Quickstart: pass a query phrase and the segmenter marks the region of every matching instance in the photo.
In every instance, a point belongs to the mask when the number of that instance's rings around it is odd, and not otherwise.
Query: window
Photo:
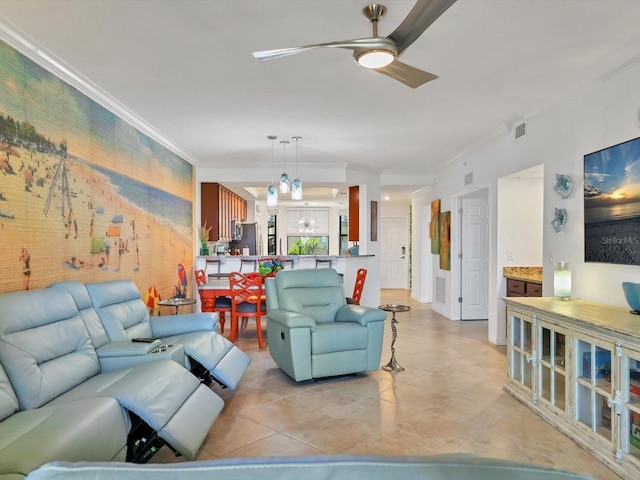
[[[348,252],[349,248],[348,243],[348,215],[339,215],[339,249],[340,255],[344,255]]]
[[[287,253],[293,255],[328,255],[329,251],[329,236],[287,236]]]

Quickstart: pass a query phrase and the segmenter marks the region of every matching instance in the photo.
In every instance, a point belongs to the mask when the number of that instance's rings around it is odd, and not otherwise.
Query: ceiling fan
[[[427,82],[438,78],[438,76],[410,66],[398,61],[397,57],[419,37],[429,26],[457,0],[418,0],[407,16],[397,28],[387,37],[378,37],[377,26],[379,21],[386,12],[386,7],[379,4],[371,4],[365,7],[362,12],[366,19],[373,24],[373,37],[287,48],[254,52],[251,54],[260,61],[266,61],[318,48],[339,48],[352,50],[355,61],[358,65],[375,70],[403,83],[411,88],[415,88]]]

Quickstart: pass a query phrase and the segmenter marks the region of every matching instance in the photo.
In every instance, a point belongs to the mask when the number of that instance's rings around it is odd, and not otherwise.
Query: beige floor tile
[[[225,407],[198,454],[197,459],[331,454],[404,455],[428,455],[452,453],[468,453],[573,471],[589,475],[596,480],[620,480],[615,474],[504,391],[507,367],[505,347],[492,345],[487,339],[487,321],[453,322],[433,312],[428,304],[416,303],[405,290],[382,290],[382,303],[403,303],[412,306],[411,312],[398,314],[398,335],[395,346],[397,362],[407,370],[396,374],[380,370],[353,377],[296,383],[282,372],[271,359],[267,347],[259,350],[255,338],[255,326],[250,322],[247,330],[242,332],[237,344],[251,356],[252,362],[236,391],[212,387],[225,401]],[[151,461],[162,463],[180,461],[165,446]],[[386,364],[390,358],[391,330],[386,328],[381,363]]]

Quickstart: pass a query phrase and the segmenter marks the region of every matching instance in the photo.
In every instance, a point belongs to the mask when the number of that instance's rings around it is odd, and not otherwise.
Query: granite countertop
[[[542,267],[503,267],[503,277],[510,279],[524,281],[533,283],[542,284]]]

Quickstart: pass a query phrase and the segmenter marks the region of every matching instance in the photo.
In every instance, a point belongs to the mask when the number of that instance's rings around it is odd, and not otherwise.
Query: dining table
[[[232,290],[230,286],[230,282],[228,277],[214,278],[210,276],[206,284],[198,286],[198,289],[201,290],[204,296],[216,298],[221,297],[232,297]],[[232,324],[230,340],[235,342],[238,330],[238,326],[233,324],[238,320],[233,318],[229,318]],[[262,300],[267,300],[263,289],[262,296]],[[220,313],[224,316],[224,311]]]

